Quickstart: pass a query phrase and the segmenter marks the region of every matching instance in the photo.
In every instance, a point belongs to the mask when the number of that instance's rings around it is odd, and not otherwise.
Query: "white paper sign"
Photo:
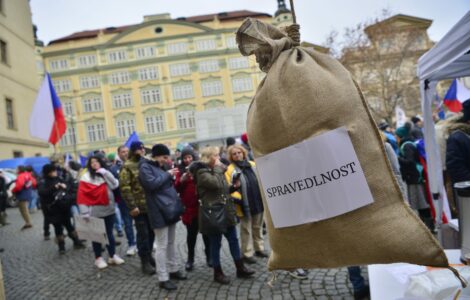
[[[373,202],[372,196],[346,128],[341,127],[256,159],[257,167],[265,196],[272,219],[275,228],[279,228],[292,226],[319,221],[337,216],[357,209]]]
[[[75,228],[80,239],[82,239],[100,243],[103,244],[108,244],[108,239],[106,233],[105,224],[104,219],[99,218],[91,217],[87,220],[79,216],[75,217]]]

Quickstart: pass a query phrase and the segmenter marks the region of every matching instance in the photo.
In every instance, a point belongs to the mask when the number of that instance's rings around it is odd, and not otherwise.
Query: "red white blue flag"
[[[444,98],[444,103],[450,111],[455,112],[460,112],[462,109],[462,103],[470,98],[470,89],[467,88],[464,83],[462,79],[454,79],[451,84]]]
[[[54,145],[59,142],[66,131],[66,123],[59,98],[56,93],[51,80],[50,76],[47,72],[46,74],[40,88],[30,117],[29,126],[31,136],[36,137],[44,141],[46,141]]]

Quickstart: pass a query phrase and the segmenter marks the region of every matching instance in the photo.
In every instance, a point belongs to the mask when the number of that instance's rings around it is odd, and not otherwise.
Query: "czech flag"
[[[464,84],[462,80],[458,79],[454,79],[446,94],[444,98],[444,103],[450,111],[455,112],[460,112],[462,109],[462,103],[470,98],[470,90]]]
[[[57,144],[66,131],[66,123],[60,101],[55,91],[49,74],[47,72],[46,74],[40,88],[30,117],[29,126],[31,136],[36,137],[53,145]]]

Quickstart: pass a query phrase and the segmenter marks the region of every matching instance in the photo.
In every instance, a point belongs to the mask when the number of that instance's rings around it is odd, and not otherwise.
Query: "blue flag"
[[[125,145],[127,148],[131,148],[130,147],[133,141],[134,142],[139,141],[139,138],[136,132],[134,131],[130,136],[126,142]]]
[[[87,157],[80,155],[79,154],[80,160],[80,162],[82,167],[86,167],[86,166],[88,159]]]

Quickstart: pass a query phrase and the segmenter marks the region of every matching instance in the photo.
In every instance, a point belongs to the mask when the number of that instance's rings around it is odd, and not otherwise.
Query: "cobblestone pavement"
[[[3,267],[6,294],[7,300],[22,299],[110,299],[114,300],[125,299],[277,299],[352,299],[352,288],[347,277],[347,269],[319,269],[309,270],[308,280],[292,279],[286,271],[278,272],[278,277],[272,288],[267,283],[273,277],[266,267],[267,259],[259,259],[255,265],[249,265],[257,271],[253,279],[236,279],[235,268],[231,259],[226,241],[224,240],[221,256],[223,270],[233,279],[229,285],[220,285],[212,281],[213,272],[205,264],[201,238],[199,238],[194,271],[190,272],[188,281],[179,281],[177,291],[169,292],[159,289],[156,276],[146,276],[141,273],[139,257],[125,257],[126,245],[124,238],[122,245],[117,247],[117,253],[127,261],[122,266],[111,266],[99,272],[94,265],[94,258],[90,243],[86,249],[74,250],[69,239],[66,243],[67,251],[65,255],[59,255],[53,239],[44,242],[42,234],[42,223],[43,217],[40,211],[32,214],[34,228],[21,232],[22,221],[17,209],[7,209],[10,225],[0,228],[0,248],[6,249],[0,255]],[[184,227],[180,222],[177,227],[177,248],[182,268],[186,257],[185,237],[186,233]]]

